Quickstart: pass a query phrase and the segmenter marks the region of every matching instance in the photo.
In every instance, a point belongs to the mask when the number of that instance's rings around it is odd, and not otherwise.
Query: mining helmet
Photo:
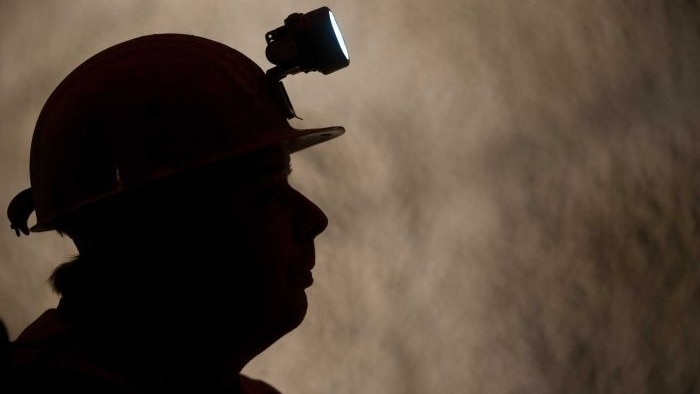
[[[91,57],[67,76],[49,97],[38,118],[31,145],[30,162],[31,187],[18,194],[9,205],[8,212],[13,230],[28,234],[27,218],[35,209],[37,222],[30,231],[54,230],[56,221],[82,207],[157,180],[276,144],[287,143],[291,153],[338,136],[345,131],[339,126],[318,129],[296,130],[287,121],[291,104],[278,77],[272,78],[246,56],[223,44],[196,36],[180,34],[157,34],[132,39],[109,48]]]

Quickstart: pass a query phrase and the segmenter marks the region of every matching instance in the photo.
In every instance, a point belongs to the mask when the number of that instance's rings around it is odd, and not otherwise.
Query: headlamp
[[[328,7],[322,7],[304,14],[297,13],[289,15],[285,20],[283,26],[267,33],[266,38],[267,43],[266,54],[267,59],[277,66],[267,72],[279,80],[290,74],[301,72],[319,71],[324,74],[328,74],[349,65],[349,56],[340,30],[332,12]]]
[[[302,72],[318,71],[324,74],[331,73],[349,65],[349,55],[339,27],[331,10],[325,6],[304,14],[295,13],[288,16],[282,26],[265,34],[267,43],[266,54],[267,59],[276,66],[266,72],[275,85],[275,90],[286,116],[290,119],[296,116],[281,80],[288,75]]]

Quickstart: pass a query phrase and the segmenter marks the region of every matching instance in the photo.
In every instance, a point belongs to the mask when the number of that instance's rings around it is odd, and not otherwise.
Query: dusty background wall
[[[332,224],[319,241],[315,285],[309,291],[311,306],[306,322],[252,363],[246,371],[292,393],[700,393],[700,81],[700,14],[695,1],[447,0],[360,0],[351,2],[327,1],[340,20],[352,57],[352,67],[330,76],[293,76],[286,84],[305,126],[346,125],[346,137],[295,157],[293,182],[327,211]],[[5,206],[16,192],[28,185],[28,154],[34,122],[47,96],[62,78],[88,56],[114,43],[153,32],[186,32],[219,40],[242,51],[265,67],[263,34],[292,12],[316,9],[317,2],[229,1],[0,1],[0,205]],[[74,252],[70,243],[54,234],[37,234],[17,240],[9,229],[0,232],[0,313],[14,336],[42,311],[57,302],[45,282],[51,270]]]

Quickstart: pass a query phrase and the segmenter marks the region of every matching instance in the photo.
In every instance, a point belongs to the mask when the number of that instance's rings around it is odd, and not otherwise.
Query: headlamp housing
[[[281,110],[288,119],[297,117],[281,80],[288,75],[303,72],[319,71],[324,74],[331,73],[349,65],[349,55],[341,32],[337,22],[331,10],[325,6],[304,14],[296,13],[290,15],[284,20],[284,25],[267,33],[265,37],[267,42],[266,53],[267,59],[276,66],[266,72],[273,85],[273,94]]]
[[[284,25],[267,33],[266,38],[267,43],[266,54],[267,59],[277,66],[266,73],[280,80],[290,74],[301,72],[319,71],[326,75],[349,65],[349,55],[339,27],[331,10],[325,6],[304,14],[295,13],[288,16],[284,21]]]

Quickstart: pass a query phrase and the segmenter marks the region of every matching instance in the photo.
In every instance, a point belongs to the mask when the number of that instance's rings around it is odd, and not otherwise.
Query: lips
[[[313,244],[306,249],[299,260],[300,264],[300,270],[311,271],[315,265],[315,249]]]
[[[313,283],[313,276],[310,270],[301,270],[299,271],[295,271],[290,273],[289,278],[290,282],[301,287],[305,288],[310,287]]]
[[[305,248],[302,253],[299,254],[291,268],[288,274],[289,281],[294,284],[305,288],[310,287],[313,283],[313,277],[311,271],[315,265],[315,250],[312,243],[309,247]]]
[[[291,256],[289,269],[294,272],[301,271],[310,271],[314,268],[315,264],[315,251],[313,245],[311,247],[300,250],[296,253]]]

